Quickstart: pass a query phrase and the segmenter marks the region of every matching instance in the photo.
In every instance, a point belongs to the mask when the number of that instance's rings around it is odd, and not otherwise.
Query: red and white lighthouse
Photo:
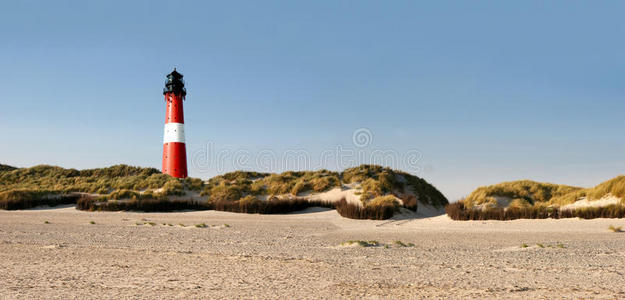
[[[178,178],[187,178],[187,169],[185,139],[184,124],[183,104],[186,94],[186,90],[184,86],[183,75],[177,72],[174,67],[174,71],[167,75],[167,79],[163,93],[165,97],[166,107],[166,111],[163,146],[162,172]]]

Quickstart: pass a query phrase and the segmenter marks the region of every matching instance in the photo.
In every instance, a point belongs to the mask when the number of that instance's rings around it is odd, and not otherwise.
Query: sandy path
[[[373,221],[343,219],[333,211],[285,215],[246,215],[211,211],[175,213],[81,212],[69,207],[54,209],[0,212],[0,298],[110,298],[264,298],[287,299],[312,298],[394,299],[403,298],[593,298],[616,299],[625,297],[625,234],[608,232],[608,225],[624,226],[625,220],[522,220],[503,222],[453,222],[445,216],[412,220]],[[383,243],[391,243],[396,240],[415,243],[416,247],[339,247],[340,243],[349,240],[377,240]],[[193,224],[215,225],[208,228],[194,228]],[[155,226],[135,224],[154,221]]]

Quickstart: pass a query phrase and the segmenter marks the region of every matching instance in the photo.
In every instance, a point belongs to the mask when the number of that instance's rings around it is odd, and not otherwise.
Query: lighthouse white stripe
[[[183,123],[167,123],[165,124],[164,133],[164,138],[163,143],[178,142],[183,143],[185,142],[185,138],[184,125]]]

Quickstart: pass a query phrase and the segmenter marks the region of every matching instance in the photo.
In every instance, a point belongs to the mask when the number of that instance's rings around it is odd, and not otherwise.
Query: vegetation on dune
[[[349,218],[382,219],[390,218],[402,206],[415,211],[419,201],[438,206],[447,205],[447,199],[435,188],[425,181],[410,174],[375,165],[365,165],[340,172],[333,172],[329,170],[288,172],[276,174],[240,171],[229,173],[210,179],[207,184],[196,178],[177,179],[161,173],[156,169],[118,165],[106,168],[79,170],[44,165],[19,169],[7,167],[0,174],[0,208],[10,209],[25,208],[46,204],[77,203],[77,208],[85,210],[125,210],[166,211],[186,209],[202,210],[211,209],[236,212],[257,213],[284,213],[316,206],[335,208],[341,215]],[[362,206],[342,201],[329,203],[307,199],[307,194],[325,192],[335,188],[341,188],[345,184],[354,184],[355,188],[362,189]],[[173,201],[169,196],[175,195],[183,197],[188,190],[199,191],[209,201]]]
[[[343,217],[355,219],[361,219],[384,220],[392,217],[394,213],[397,209],[397,205],[385,203],[377,206],[368,206],[364,207],[354,204],[348,203],[343,199],[337,202],[313,201],[300,197],[288,199],[275,199],[267,201],[261,201],[252,196],[248,196],[236,201],[216,201],[216,202],[184,200],[140,199],[135,199],[127,201],[104,201],[95,197],[85,195],[77,201],[77,209],[95,211],[133,211],[162,212],[180,210],[214,210],[241,213],[281,214],[299,211],[312,207],[324,207],[334,209]]]
[[[17,169],[17,168],[12,166],[1,164],[0,165],[0,172],[11,171]]]
[[[581,198],[586,197],[589,201],[598,200],[609,195],[622,199],[622,203],[625,199],[625,175],[622,175],[602,183],[594,187],[586,189],[582,189],[566,194],[554,197],[551,202],[557,205],[564,205],[573,203]]]
[[[358,219],[362,219],[383,220],[391,218],[398,209],[398,205],[386,203],[381,203],[378,205],[370,205],[362,206],[350,203],[348,203],[344,198],[337,203],[335,203],[335,207],[338,213],[342,216],[347,218]]]
[[[465,207],[471,208],[480,205],[484,205],[491,208],[498,207],[515,207],[519,208],[550,203],[553,198],[559,197],[582,190],[582,188],[570,186],[547,183],[543,183],[525,180],[520,181],[504,182],[499,184],[481,187],[472,192],[468,197],[463,200]],[[507,203],[498,203],[498,197],[503,197],[507,201],[501,201]]]
[[[463,221],[470,220],[502,220],[500,221],[519,219],[544,219],[551,218],[555,219],[566,218],[581,218],[585,219],[602,218],[621,218],[625,217],[625,205],[612,205],[601,207],[586,207],[566,210],[562,210],[557,207],[542,205],[520,207],[476,209],[470,208],[465,206],[464,202],[460,201],[447,205],[445,209],[447,214],[451,219]]]
[[[269,199],[276,197],[295,197],[300,196],[304,193],[319,193],[340,187],[344,184],[356,184],[363,190],[360,194],[363,205],[367,206],[370,201],[379,197],[393,195],[402,200],[405,207],[416,210],[418,201],[439,207],[445,206],[449,202],[437,189],[422,179],[407,173],[373,165],[364,165],[348,169],[340,173],[326,170],[296,172],[292,171],[276,174],[238,171],[211,178],[201,194],[207,196],[210,202],[226,201],[235,201],[247,196],[264,196]]]
[[[105,168],[78,170],[46,165],[39,165],[29,168],[21,168],[0,172],[0,192],[16,190],[49,191],[59,193],[81,192],[90,193],[108,194],[125,190],[130,191],[160,190],[167,195],[180,195],[185,189],[200,191],[204,183],[199,179],[195,178],[177,179],[165,174],[154,168],[144,168],[125,165],[117,165]]]
[[[65,204],[74,204],[81,195],[74,194],[59,194],[52,191],[40,190],[11,190],[9,191],[0,192],[0,209],[9,210],[26,209],[38,206],[42,206],[46,205],[51,206],[55,206]]]
[[[403,200],[409,199],[409,195],[413,195],[417,197],[413,201],[416,206],[416,200],[423,203],[439,207],[445,206],[448,202],[444,195],[433,186],[423,179],[402,171],[394,170],[389,168],[376,165],[362,165],[357,167],[344,170],[341,174],[341,178],[345,184],[360,182],[362,189],[361,200],[364,204],[371,199],[389,194],[394,194]]]
[[[592,188],[585,189],[576,187],[546,183],[540,183],[526,180],[522,181],[507,182],[478,188],[466,198],[447,206],[446,211],[453,220],[507,220],[523,218],[533,219],[538,218],[567,218],[571,217],[588,218],[621,218],[625,216],[625,176],[620,176],[602,183]],[[609,195],[622,199],[619,203],[601,207],[583,207],[575,209],[565,209],[561,207],[584,198],[590,201],[598,200]]]
[[[268,196],[289,195],[296,196],[299,194],[307,192],[323,192],[335,187],[340,187],[340,181],[338,173],[325,170],[318,171],[305,171],[297,172],[291,171],[278,174],[274,174],[238,171],[211,178],[205,188],[202,194],[208,196],[210,201],[235,201],[245,196],[252,195],[256,196],[263,195]]]
[[[80,193],[94,193],[101,194],[100,199],[164,199],[172,195],[184,195],[185,191],[190,190],[200,191],[203,186],[202,180],[195,178],[178,179],[161,173],[158,169],[136,167],[124,165],[117,165],[105,168],[78,170],[46,165],[40,165],[29,168],[15,168],[1,165],[0,178],[0,209],[24,209],[42,205],[74,204],[81,197]]]
[[[618,198],[625,199],[625,176],[620,176],[602,183],[592,188],[583,188],[570,186],[536,182],[527,180],[507,182],[489,186],[481,187],[472,192],[467,198],[461,200],[466,208],[471,208],[481,205],[487,208],[494,208],[498,207],[509,208],[525,208],[533,206],[553,206],[558,207],[573,203],[585,197],[588,201],[598,200],[606,196],[611,195]],[[498,197],[502,197],[505,201],[499,200],[503,203],[498,203]]]
[[[380,245],[381,244],[377,241],[373,240],[369,241],[359,240],[351,240],[341,243],[341,246],[349,246],[356,245],[362,247],[376,247]]]

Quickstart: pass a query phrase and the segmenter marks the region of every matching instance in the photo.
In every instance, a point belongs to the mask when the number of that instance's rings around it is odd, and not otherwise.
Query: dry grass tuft
[[[407,244],[401,241],[397,240],[398,241],[394,241],[394,244],[399,247],[413,247],[416,245],[413,243],[407,243]]]
[[[362,247],[375,247],[380,245],[380,243],[379,242],[374,240],[370,241],[356,240],[352,240],[348,241],[341,243],[341,246],[349,246],[356,245]]]

